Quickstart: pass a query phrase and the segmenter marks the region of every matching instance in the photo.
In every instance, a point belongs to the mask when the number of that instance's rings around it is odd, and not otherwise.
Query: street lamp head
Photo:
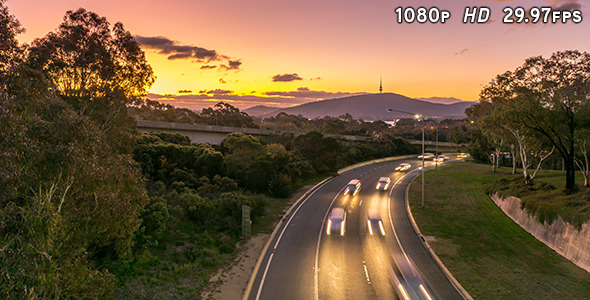
[[[390,109],[386,109],[387,112],[392,112],[393,110],[389,108]]]
[[[422,115],[416,114],[413,116],[417,119],[419,119],[421,116]]]

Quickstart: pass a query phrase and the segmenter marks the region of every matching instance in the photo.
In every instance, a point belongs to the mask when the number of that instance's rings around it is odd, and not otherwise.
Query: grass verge
[[[507,172],[492,173],[489,166],[475,163],[461,163],[442,167],[436,172],[432,171],[426,172],[426,183],[425,208],[420,207],[421,190],[419,184],[413,184],[410,189],[410,206],[414,217],[423,235],[435,236],[435,241],[429,242],[435,252],[454,276],[474,299],[590,299],[590,274],[559,255],[522,229],[501,211],[485,193],[484,184],[497,180],[507,175]]]

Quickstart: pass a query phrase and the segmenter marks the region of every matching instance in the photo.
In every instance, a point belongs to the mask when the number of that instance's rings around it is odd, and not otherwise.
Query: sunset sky
[[[141,44],[158,79],[150,90],[150,98],[185,107],[197,109],[224,99],[241,108],[263,104],[271,106],[290,106],[311,101],[359,93],[378,93],[379,76],[383,76],[383,90],[411,97],[453,97],[465,100],[477,100],[480,89],[496,75],[518,67],[528,57],[540,55],[547,56],[556,51],[574,49],[590,51],[590,19],[578,23],[502,25],[504,6],[545,6],[580,9],[584,18],[590,18],[585,0],[473,0],[469,1],[371,0],[167,0],[8,0],[7,5],[27,31],[19,36],[19,41],[27,43],[57,28],[66,11],[82,7],[107,18],[111,23],[122,22]],[[444,24],[397,24],[394,9],[399,6],[434,6],[451,11],[451,19]],[[489,6],[492,12],[491,21],[486,24],[461,24],[465,5]]]

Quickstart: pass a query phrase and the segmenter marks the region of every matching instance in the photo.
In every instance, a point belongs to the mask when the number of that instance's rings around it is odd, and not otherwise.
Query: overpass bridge
[[[289,134],[298,135],[305,134],[305,132],[282,132],[265,129],[247,128],[209,125],[167,122],[137,120],[137,130],[142,133],[158,132],[178,133],[187,136],[194,143],[206,143],[214,145],[220,145],[227,135],[234,132],[241,132],[248,135],[257,136],[282,135]],[[338,137],[346,140],[371,142],[374,140],[370,137],[347,135],[323,134],[326,136]],[[438,146],[439,152],[452,152],[456,151],[456,146],[448,142],[438,142]],[[437,144],[433,141],[425,141],[425,151],[430,152],[434,152]],[[407,140],[411,145],[422,145],[422,140]]]

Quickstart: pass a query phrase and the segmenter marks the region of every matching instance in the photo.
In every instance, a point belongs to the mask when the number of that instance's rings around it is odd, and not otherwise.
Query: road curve
[[[361,166],[318,184],[293,206],[275,230],[253,273],[243,299],[398,299],[400,281],[412,298],[429,299],[463,299],[426,248],[413,228],[407,213],[405,198],[407,187],[418,174],[419,159],[402,159]],[[329,212],[332,207],[343,207],[347,213],[345,236],[327,235],[326,220]],[[378,211],[383,221],[385,236],[369,233],[367,219],[369,209]],[[356,196],[342,194],[344,188],[351,179],[359,179],[363,185]],[[375,189],[379,177],[391,177],[392,185],[386,192]],[[401,274],[407,271],[406,260],[420,271],[415,280]],[[413,167],[407,172],[395,172],[394,168],[401,162],[409,162]],[[413,284],[416,291],[407,290]]]

